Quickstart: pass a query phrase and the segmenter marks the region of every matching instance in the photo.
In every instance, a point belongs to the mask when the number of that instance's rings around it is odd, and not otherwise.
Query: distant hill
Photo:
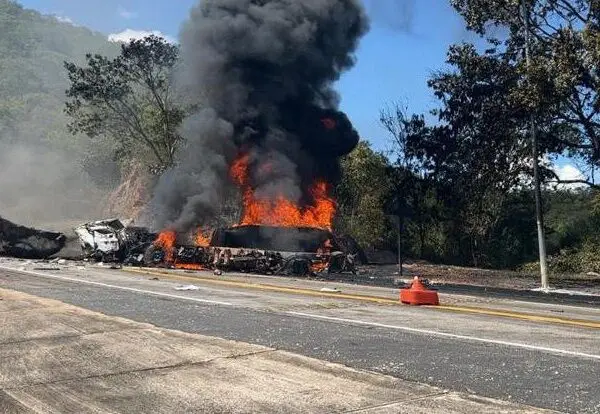
[[[67,79],[63,64],[65,60],[83,62],[86,53],[93,52],[104,54],[118,53],[118,45],[109,42],[103,34],[93,32],[88,29],[59,21],[56,17],[43,15],[35,11],[26,9],[11,0],[0,0],[0,97],[0,140],[13,139],[52,142],[65,132],[63,113],[64,93],[67,87]]]
[[[64,60],[83,63],[87,52],[108,55],[117,55],[120,45],[108,41],[105,35],[26,9],[13,0],[0,0],[0,214],[29,225],[83,216],[96,204],[91,196],[90,174],[96,184],[106,183],[114,168],[111,151],[106,142],[96,141],[92,144],[88,137],[75,137],[68,133],[66,126],[67,120],[63,110],[68,80],[63,65]]]

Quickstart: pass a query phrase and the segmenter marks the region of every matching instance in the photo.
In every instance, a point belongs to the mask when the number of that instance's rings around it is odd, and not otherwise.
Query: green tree
[[[134,158],[149,166],[162,170],[172,164],[174,152],[182,139],[177,131],[185,115],[185,111],[179,103],[172,84],[173,72],[178,60],[179,52],[178,46],[171,44],[159,37],[152,35],[143,39],[135,40],[122,45],[120,55],[113,59],[100,55],[86,55],[87,65],[82,67],[70,62],[64,62],[71,83],[67,93],[66,113],[70,116],[69,130],[73,133],[84,133],[93,138],[103,135],[109,136],[119,144],[120,155],[126,158]]]
[[[492,51],[479,55],[473,45],[455,45],[449,49],[448,62],[453,70],[436,74],[427,82],[442,105],[431,113],[438,118],[437,124],[428,127],[422,117],[412,117],[406,124],[406,144],[413,159],[420,159],[419,169],[421,176],[434,186],[436,196],[445,207],[438,213],[438,219],[445,221],[450,226],[446,229],[454,240],[454,250],[461,257],[469,256],[471,264],[480,265],[487,263],[485,252],[507,196],[529,173],[530,158],[526,133],[527,112],[523,105],[513,99],[511,92],[519,83],[520,77],[508,60],[500,58]]]
[[[532,65],[526,69],[523,54],[525,38],[524,33],[524,22],[520,11],[521,0],[451,0],[452,5],[466,20],[468,28],[483,36],[492,36],[491,27],[498,26],[505,28],[503,41],[496,39],[492,42],[498,46],[498,58],[509,63],[523,79],[527,73],[527,83],[518,83],[507,93],[530,113],[534,114],[536,122],[543,132],[539,142],[542,152],[557,154],[567,153],[586,162],[591,169],[600,165],[600,100],[598,94],[600,79],[597,68],[600,61],[600,6],[596,0],[528,0],[524,3],[529,11],[529,25],[532,36],[531,55]],[[569,183],[580,182],[595,187],[592,179],[568,181]],[[555,175],[554,181],[559,181]]]
[[[384,206],[384,201],[389,189],[389,183],[387,173],[388,161],[383,154],[375,152],[367,142],[361,141],[353,152],[346,156],[342,161],[343,178],[336,190],[336,194],[338,202],[338,219],[337,228],[343,232],[350,234],[363,248],[381,245],[387,236],[388,227]]]
[[[421,142],[417,135],[425,130],[425,122],[422,116],[413,115],[411,119],[407,117],[405,109],[397,104],[385,109],[380,112],[380,123],[387,132],[390,139],[391,147],[389,156],[393,163],[388,170],[391,187],[386,201],[386,209],[389,213],[397,217],[396,237],[400,237],[400,242],[405,246],[404,250],[419,258],[431,257],[431,250],[428,246],[435,214],[439,205],[435,199],[435,190],[426,168],[426,160],[417,144]]]

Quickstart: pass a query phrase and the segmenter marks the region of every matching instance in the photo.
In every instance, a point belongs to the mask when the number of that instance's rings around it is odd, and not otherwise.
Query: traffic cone
[[[437,291],[427,288],[420,280],[418,276],[415,276],[409,289],[400,289],[400,301],[403,303],[413,305],[439,305],[439,300]]]

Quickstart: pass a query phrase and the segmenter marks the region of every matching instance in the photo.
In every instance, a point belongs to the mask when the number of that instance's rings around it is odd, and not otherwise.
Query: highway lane
[[[404,322],[419,312],[413,308],[367,305],[327,298],[309,298],[280,293],[254,292],[198,284],[198,291],[176,291],[177,282],[140,280],[133,284],[131,276],[108,270],[87,271],[72,269],[70,275],[65,272],[41,272],[37,274],[0,270],[0,287],[55,299],[110,315],[120,316],[168,328],[254,343],[343,364],[455,390],[568,412],[600,412],[600,347],[600,330],[558,326],[476,315],[458,315],[439,311],[434,314],[423,309],[424,319],[438,318],[435,324],[419,330],[418,324],[408,325]],[[526,347],[523,338],[514,341],[505,333],[511,330],[524,336],[529,330],[537,339]],[[504,329],[498,336],[492,336],[490,331]]]

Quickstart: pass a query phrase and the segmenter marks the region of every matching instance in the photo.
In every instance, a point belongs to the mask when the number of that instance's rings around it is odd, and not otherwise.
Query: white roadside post
[[[536,126],[533,113],[530,118],[530,132],[531,136],[534,179],[534,188],[536,208],[536,216],[540,266],[541,280],[541,289],[549,289],[548,277],[546,248],[543,221],[542,199],[538,159],[538,147]],[[525,55],[527,68],[529,69],[531,64],[530,51],[529,11],[525,0],[521,0],[521,11],[525,32]]]

